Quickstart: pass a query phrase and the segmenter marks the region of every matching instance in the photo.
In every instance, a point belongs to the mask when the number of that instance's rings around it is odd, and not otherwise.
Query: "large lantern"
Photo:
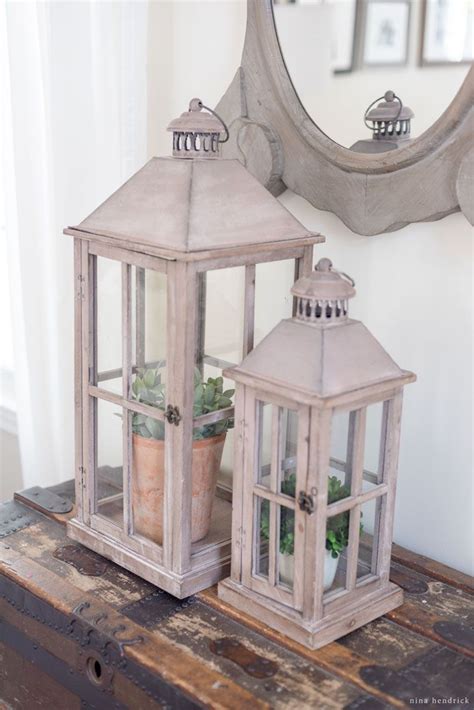
[[[299,273],[311,271],[313,244],[324,239],[307,231],[238,161],[219,159],[219,145],[224,128],[214,115],[202,112],[202,102],[193,99],[189,110],[168,127],[173,133],[173,158],[154,158],[78,226],[64,230],[75,238],[76,312],[76,382],[77,512],[68,525],[68,535],[180,598],[216,582],[228,573],[230,560],[232,435],[234,409],[232,383],[223,381],[222,368],[238,363],[253,347],[255,312],[267,284],[275,296],[279,288],[266,272],[267,262],[294,260]]]
[[[356,293],[349,278],[333,270],[330,260],[322,258],[313,273],[298,280],[291,291],[298,301],[295,317],[280,322],[239,365],[224,373],[237,382],[235,415],[237,442],[235,450],[233,509],[233,548],[231,577],[219,584],[219,597],[311,648],[318,648],[398,606],[402,601],[402,591],[389,578],[403,386],[416,377],[398,367],[362,323],[348,318],[348,300]]]

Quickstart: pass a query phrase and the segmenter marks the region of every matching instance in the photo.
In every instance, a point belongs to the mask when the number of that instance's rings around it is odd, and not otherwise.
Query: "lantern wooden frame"
[[[348,386],[345,390],[340,379],[337,393],[310,391],[308,375],[294,371],[291,353],[319,337],[337,342],[339,324],[328,325],[324,334],[307,333],[299,340],[300,323],[295,318],[283,322],[238,366],[225,372],[236,381],[236,432],[233,501],[233,552],[230,578],[219,583],[219,597],[244,612],[255,616],[309,648],[318,648],[400,605],[403,599],[402,590],[389,580],[403,387],[416,378],[413,374],[399,369],[362,326],[353,320],[344,327],[357,331],[356,337],[349,335],[344,344],[353,355],[358,343],[366,342],[369,351],[361,350],[359,362],[363,362],[365,353],[378,375],[385,371],[386,377],[371,383],[370,376],[358,387]],[[350,510],[349,541],[345,563],[345,580],[342,587],[323,592],[327,519]],[[281,445],[282,416],[285,409],[297,411],[298,420],[295,457],[296,485],[294,499],[281,492],[280,481],[284,462]],[[294,510],[294,573],[291,587],[283,583],[278,573],[279,537],[278,528],[282,507]],[[364,470],[364,453],[367,407],[380,403],[383,407],[377,472]],[[272,404],[270,483],[263,486],[259,479],[259,459],[262,443],[259,437],[259,403]],[[365,566],[359,558],[361,505],[373,500],[376,511],[369,564]],[[333,417],[341,413],[349,413],[346,461],[331,459],[330,447]],[[263,574],[258,567],[261,499],[269,501],[268,561]],[[331,467],[343,472],[350,485],[350,495],[328,505],[328,473]],[[343,365],[346,382],[353,382],[357,368],[338,357],[328,344],[334,373]],[[297,364],[318,360],[320,353],[307,346],[307,352]],[[320,389],[324,390],[324,365],[314,370],[322,375]],[[287,381],[277,373],[284,372],[285,358],[289,372]],[[364,492],[363,481],[369,482],[372,487]]]
[[[207,271],[238,266],[245,267],[243,338],[243,357],[253,348],[254,335],[256,266],[261,263],[294,259],[296,275],[308,273],[312,266],[313,245],[324,240],[322,236],[308,232],[235,161],[223,161],[213,155],[212,160],[181,158],[154,159],[79,226],[64,231],[74,237],[76,293],[75,325],[76,339],[76,516],[67,524],[69,536],[178,597],[183,598],[212,584],[228,574],[231,549],[231,491],[220,487],[214,503],[222,509],[216,517],[216,525],[201,542],[191,543],[193,428],[233,417],[233,406],[193,419],[194,371],[197,353],[206,361],[202,339],[205,310],[200,305],[205,292]],[[167,306],[166,401],[178,417],[174,421],[167,420],[164,411],[134,400],[131,395],[132,372],[144,363],[143,347],[137,341],[136,362],[132,362],[132,268],[137,268],[135,324],[140,324],[143,299],[141,274],[147,269],[166,274]],[[163,545],[158,544],[134,532],[131,510],[131,416],[135,411],[165,423],[164,456],[165,464]],[[97,259],[101,257],[121,263],[122,281],[122,367],[105,376],[122,376],[122,393],[113,392],[102,386],[97,370]],[[96,494],[97,458],[96,408],[101,401],[113,403],[123,411],[123,523],[119,525],[99,514]],[[182,220],[186,230],[182,243],[174,244],[174,233],[166,228],[154,242],[149,235],[151,228],[160,230],[163,221],[175,219],[178,208],[169,200],[181,194],[184,206],[195,205],[192,189],[200,189],[200,173],[213,177],[220,170],[231,192],[221,200],[219,208],[225,212],[230,200],[235,210],[233,244],[219,234],[220,244],[205,227],[209,211],[204,201],[202,216],[194,221],[196,232],[206,235],[207,243],[196,248],[189,245],[192,219]],[[277,232],[274,239],[272,225],[263,234],[260,224],[253,235],[252,206],[238,192],[239,184],[253,193],[258,214],[258,203],[266,209]],[[155,206],[160,193],[156,186],[164,171],[166,188],[163,211]],[[209,217],[217,232],[220,228],[215,209]],[[240,233],[234,229],[240,214],[243,226]],[[222,368],[230,364],[213,359],[212,364]],[[193,180],[183,181],[180,176],[189,171]],[[168,183],[177,176],[179,172],[175,191]],[[248,213],[244,212],[239,200],[245,203]],[[163,245],[163,233],[170,243]]]

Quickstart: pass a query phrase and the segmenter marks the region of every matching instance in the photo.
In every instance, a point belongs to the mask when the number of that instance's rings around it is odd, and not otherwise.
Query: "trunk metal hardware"
[[[25,528],[39,521],[41,517],[39,514],[15,501],[10,501],[0,505],[0,539]]]
[[[15,627],[8,628],[9,635],[5,634],[8,624],[0,618],[0,635],[22,655],[81,698],[81,707],[96,708],[103,710],[126,710],[125,706],[115,698],[115,675],[122,675],[144,692],[161,707],[171,710],[201,710],[202,704],[187,695],[175,686],[147,669],[134,660],[124,655],[124,647],[144,642],[142,635],[134,638],[116,638],[123,630],[121,625],[109,629],[104,622],[109,618],[107,613],[99,610],[95,615],[91,613],[88,619],[83,614],[92,607],[89,601],[80,602],[69,615],[59,611],[27,590],[0,574],[0,596],[18,612],[31,618],[59,634],[78,642],[76,666],[72,667],[55,656],[34,639],[28,638]],[[28,511],[34,513],[36,519],[42,518],[33,511]]]
[[[53,552],[53,556],[57,559],[66,563],[72,566],[81,574],[87,576],[94,576],[98,577],[103,575],[109,567],[108,561],[90,550],[80,545],[74,544],[67,544],[59,547]]]
[[[278,664],[271,660],[257,654],[236,639],[228,637],[210,641],[210,650],[215,654],[226,658],[234,662],[238,665],[248,674],[259,679],[269,678],[273,676],[278,672],[279,668]]]
[[[71,500],[60,496],[50,490],[37,486],[33,487],[15,494],[15,497],[22,502],[26,500],[26,505],[32,504],[37,509],[41,512],[61,514],[69,513],[73,507]]]

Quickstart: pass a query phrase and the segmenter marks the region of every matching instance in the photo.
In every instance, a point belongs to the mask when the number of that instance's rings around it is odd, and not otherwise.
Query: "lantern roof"
[[[176,253],[194,252],[313,238],[312,241],[323,241],[322,237],[308,230],[235,159],[225,159],[154,157],[80,224],[67,232],[77,235],[78,231],[105,237],[108,242],[115,238],[125,246],[158,247]]]
[[[290,396],[295,399],[298,393],[310,398],[322,399],[331,398],[385,382],[398,380],[411,381],[415,377],[399,367],[370,332],[361,322],[347,317],[347,300],[356,294],[346,274],[333,270],[329,259],[321,259],[313,273],[298,280],[291,291],[297,298],[295,317],[281,321],[243,360],[241,364],[226,371],[227,375],[237,381],[242,381],[262,386],[266,383],[276,387],[282,396]]]

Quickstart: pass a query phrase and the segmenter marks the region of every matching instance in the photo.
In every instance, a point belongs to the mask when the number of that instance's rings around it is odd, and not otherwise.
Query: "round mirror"
[[[322,0],[273,0],[273,14],[282,55],[295,89],[306,111],[321,130],[334,141],[357,152],[376,153],[401,147],[428,129],[448,107],[461,85],[474,58],[474,3],[469,0]]]

